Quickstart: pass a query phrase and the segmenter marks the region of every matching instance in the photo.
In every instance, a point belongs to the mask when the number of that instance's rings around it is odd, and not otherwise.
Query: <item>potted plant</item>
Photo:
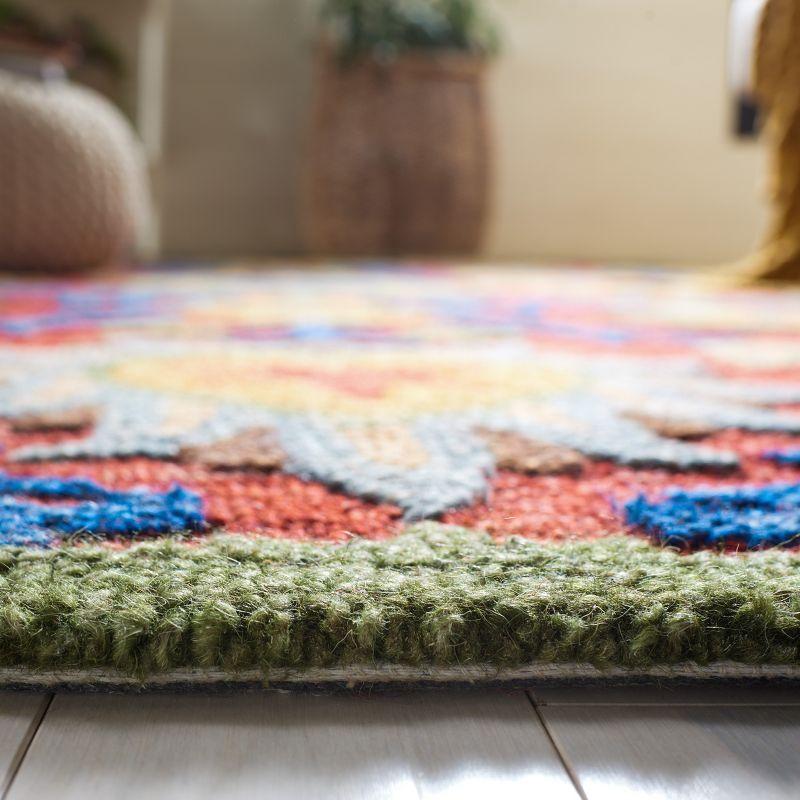
[[[0,58],[6,66],[28,66],[32,69],[38,69],[37,64],[56,64],[63,72],[72,73],[78,70],[89,70],[116,80],[124,74],[122,59],[115,46],[108,41],[91,20],[82,16],[74,16],[59,26],[48,23],[40,16],[14,0],[0,0]]]
[[[479,248],[487,216],[490,163],[490,142],[485,95],[485,77],[488,60],[497,50],[497,33],[484,14],[481,0],[323,0],[324,33],[317,57],[308,189],[309,235],[313,252],[344,255],[406,254],[423,255],[472,254]]]

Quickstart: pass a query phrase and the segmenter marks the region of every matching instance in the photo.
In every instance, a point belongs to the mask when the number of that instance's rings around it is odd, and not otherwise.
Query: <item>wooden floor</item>
[[[319,798],[443,798],[488,800],[582,798],[716,798],[752,800],[800,797],[800,689],[709,689],[556,689],[537,691],[437,690],[409,693],[314,696],[306,694],[258,694],[217,696],[30,694],[0,693],[0,800],[188,798],[198,799]]]

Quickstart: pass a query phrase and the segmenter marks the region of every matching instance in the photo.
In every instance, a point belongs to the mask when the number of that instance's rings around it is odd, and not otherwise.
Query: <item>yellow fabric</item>
[[[756,94],[766,113],[765,133],[771,147],[768,190],[771,207],[771,217],[766,238],[760,249],[746,264],[746,273],[760,279],[800,281],[800,0],[768,0],[760,24],[755,53],[754,75]]]

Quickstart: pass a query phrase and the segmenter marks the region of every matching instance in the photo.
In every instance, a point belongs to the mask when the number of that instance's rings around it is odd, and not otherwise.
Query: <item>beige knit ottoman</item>
[[[148,201],[146,169],[142,152],[129,123],[113,105],[97,93],[64,81],[45,82],[0,71],[0,269],[45,271],[75,271],[107,265],[122,256],[135,240],[138,226],[144,223]]]

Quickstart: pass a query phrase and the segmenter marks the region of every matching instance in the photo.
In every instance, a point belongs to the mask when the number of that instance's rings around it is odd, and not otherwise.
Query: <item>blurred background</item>
[[[151,181],[152,213],[139,235],[149,255],[169,259],[308,256],[309,252],[360,250],[364,240],[330,242],[320,230],[326,219],[341,231],[345,211],[354,219],[352,230],[377,223],[378,207],[388,214],[414,216],[451,226],[451,246],[419,232],[421,246],[405,246],[404,233],[381,231],[371,249],[455,251],[493,259],[581,259],[710,265],[740,258],[755,246],[766,217],[759,191],[764,170],[763,145],[736,130],[747,125],[732,93],[731,0],[485,0],[477,9],[494,33],[475,47],[481,66],[455,75],[452,63],[434,79],[450,89],[420,88],[418,75],[394,86],[403,99],[380,123],[369,95],[385,76],[343,81],[336,78],[338,52],[325,54],[326,35],[342,35],[342,15],[330,29],[316,0],[31,0],[15,3],[56,28],[77,15],[90,22],[106,56],[71,67],[74,80],[95,86],[123,109],[140,137]],[[395,169],[394,188],[388,195],[361,197],[361,209],[346,209],[347,188],[331,165],[376,186],[369,170]],[[376,133],[396,130],[410,162],[362,164],[374,142],[357,140],[372,118]],[[402,175],[431,176],[430,159],[442,166],[441,182],[403,181]],[[337,149],[332,128],[349,125],[342,134],[358,152]],[[17,52],[20,36],[4,36],[0,51]],[[387,72],[396,53],[379,53]],[[467,242],[456,235],[467,228],[476,234]]]

